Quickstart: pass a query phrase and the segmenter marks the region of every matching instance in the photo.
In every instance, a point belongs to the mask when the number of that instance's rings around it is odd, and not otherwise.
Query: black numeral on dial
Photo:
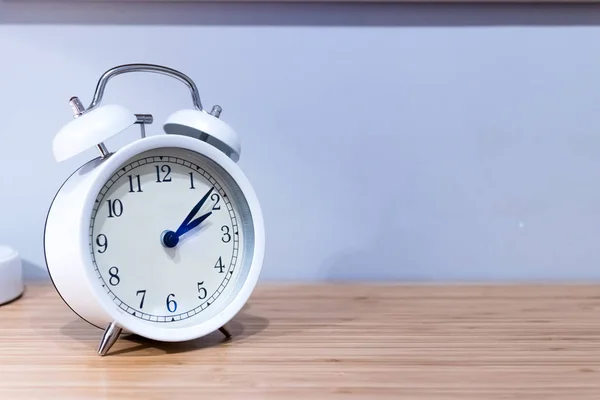
[[[115,286],[119,284],[120,282],[120,277],[118,276],[119,270],[116,266],[114,266],[109,269],[109,274],[110,276],[109,281],[110,285]]]
[[[197,286],[199,295],[198,296],[199,299],[205,299],[207,296],[207,290],[201,286],[204,284],[204,281],[201,282],[198,282]]]
[[[140,175],[137,175],[134,177],[131,175],[128,176],[130,188],[129,192],[131,193],[136,192],[142,192]]]
[[[138,295],[142,294],[141,300],[139,308],[142,309],[143,307],[146,291],[147,290],[140,290],[136,292],[136,296],[140,296]]]
[[[231,238],[230,230],[229,226],[225,225],[221,227],[221,231],[224,232],[222,239],[223,242],[226,243],[230,242],[232,237]]]
[[[119,217],[122,215],[123,211],[123,206],[122,202],[118,199],[114,200],[107,200],[108,206],[108,217],[110,218]]]
[[[156,181],[157,183],[166,182],[171,182],[171,178],[170,175],[171,171],[171,167],[168,165],[162,165],[159,169],[159,166],[155,166],[157,179]],[[162,171],[163,175],[161,177],[161,173]]]
[[[220,200],[220,197],[218,193],[213,193],[211,196],[211,200],[215,201],[215,203],[212,209],[213,210],[219,210],[221,209],[219,204]]]
[[[99,234],[96,239],[96,243],[100,248],[98,249],[98,253],[102,253],[106,252],[108,246],[108,242],[107,237],[103,234]]]
[[[224,273],[224,269],[225,267],[222,262],[222,258],[220,256],[214,268],[218,268],[219,269],[219,273]]]

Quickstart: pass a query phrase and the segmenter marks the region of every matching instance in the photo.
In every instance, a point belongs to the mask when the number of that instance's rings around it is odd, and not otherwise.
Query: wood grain
[[[235,338],[226,342],[218,332],[198,340],[179,344],[153,342],[139,338],[120,339],[106,358],[95,355],[101,331],[79,320],[62,302],[50,285],[29,286],[21,299],[0,308],[0,399],[312,399],[379,399],[482,400],[502,399],[579,400],[600,398],[600,285],[477,286],[459,285],[260,285],[245,309],[228,325]]]

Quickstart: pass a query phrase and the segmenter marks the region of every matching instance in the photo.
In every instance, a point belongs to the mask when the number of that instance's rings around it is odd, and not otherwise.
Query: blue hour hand
[[[207,218],[212,214],[212,211],[211,211],[197,218],[188,224],[179,228],[176,233],[179,237],[191,230],[195,228],[199,225]]]
[[[192,221],[192,219],[202,207],[212,192],[214,188],[211,188],[200,200],[188,214],[175,233],[169,230],[164,232],[161,236],[161,242],[165,247],[172,248],[177,245],[181,236],[199,225],[213,213],[209,212],[199,217]]]

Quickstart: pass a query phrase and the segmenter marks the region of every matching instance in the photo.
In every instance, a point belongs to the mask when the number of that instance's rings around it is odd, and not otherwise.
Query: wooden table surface
[[[566,400],[600,399],[600,286],[547,286],[322,285],[306,286],[260,285],[246,307],[229,325],[234,337],[228,342],[217,332],[199,340],[183,343],[158,343],[141,339],[121,339],[104,358],[95,353],[102,332],[79,320],[62,302],[50,285],[29,286],[21,299],[0,308],[0,399],[244,399],[385,399],[470,400],[515,399]]]

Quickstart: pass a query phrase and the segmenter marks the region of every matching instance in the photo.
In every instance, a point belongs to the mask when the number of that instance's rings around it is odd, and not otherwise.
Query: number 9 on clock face
[[[124,312],[143,321],[169,326],[179,326],[209,319],[227,306],[228,299],[235,294],[249,269],[254,245],[253,224],[248,204],[236,181],[216,163],[201,154],[179,148],[159,148],[143,152],[124,162],[106,182],[96,197],[90,220],[89,249],[98,284],[107,297]]]

